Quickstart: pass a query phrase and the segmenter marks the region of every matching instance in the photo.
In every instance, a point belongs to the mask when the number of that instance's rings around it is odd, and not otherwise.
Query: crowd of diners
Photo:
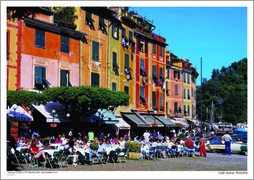
[[[198,140],[197,136],[197,130],[195,133],[195,129],[188,131],[181,129],[176,133],[173,127],[170,132],[172,137],[164,136],[159,131],[153,130],[153,132],[146,130],[142,136],[138,136],[132,131],[129,137],[127,134],[122,137],[119,137],[119,133],[117,132],[112,136],[107,135],[102,132],[99,136],[94,136],[93,130],[87,133],[80,133],[79,132],[77,136],[73,136],[73,129],[70,129],[69,135],[61,134],[57,137],[52,137],[48,136],[42,138],[37,130],[32,133],[31,137],[25,136],[20,136],[17,142],[16,147],[20,146],[29,148],[29,151],[34,154],[35,158],[39,158],[41,156],[45,159],[45,154],[43,149],[49,149],[51,146],[51,144],[59,144],[65,147],[64,150],[68,151],[73,157],[73,165],[77,167],[78,163],[82,164],[86,163],[91,166],[92,164],[93,157],[97,155],[104,156],[107,162],[112,162],[116,161],[116,154],[110,152],[108,155],[106,152],[107,148],[114,146],[121,148],[125,148],[128,141],[133,141],[137,143],[142,146],[156,147],[159,146],[166,146],[170,148],[175,145],[180,145],[191,146],[198,145],[202,146],[201,141],[204,143],[204,139],[201,135]],[[82,154],[76,151],[75,147],[81,148],[89,152],[89,157],[85,163],[84,158]],[[97,152],[90,148],[93,141],[97,141],[99,145]],[[179,138],[179,133],[184,133],[186,139]],[[203,152],[206,157],[205,147]],[[200,152],[200,153],[202,157],[202,152]]]

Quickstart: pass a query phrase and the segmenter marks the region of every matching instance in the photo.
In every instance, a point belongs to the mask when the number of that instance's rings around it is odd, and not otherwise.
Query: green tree
[[[13,104],[22,105],[22,104],[26,106],[34,104],[45,104],[47,103],[46,98],[44,95],[45,94],[35,92],[27,91],[15,91],[7,90],[7,106],[12,106]]]
[[[79,86],[81,87],[60,87],[50,88],[43,91],[43,94],[47,97],[47,101],[50,102],[50,101],[62,104],[65,108],[66,112],[69,112],[72,117],[77,123],[82,115],[88,117],[96,113],[98,109],[107,109],[112,111],[119,106],[129,106],[129,100],[130,96],[124,92],[117,91],[113,91],[100,87]]]

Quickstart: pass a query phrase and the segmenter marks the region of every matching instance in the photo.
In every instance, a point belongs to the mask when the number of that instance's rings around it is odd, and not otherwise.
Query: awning
[[[34,121],[32,116],[20,106],[17,106],[17,109],[15,111],[15,118],[16,116],[15,120],[22,121]],[[10,112],[8,116],[8,117],[11,121],[14,117],[14,111],[13,106],[9,109],[10,111]],[[23,117],[20,112],[22,112],[22,111],[26,112],[23,114]]]
[[[150,125],[145,123],[145,122],[135,115],[136,114],[130,113],[123,113],[122,116],[124,120],[125,121],[129,124],[136,124],[138,128],[139,127],[150,127]]]
[[[181,124],[186,127],[190,126],[189,125],[187,121],[183,118],[174,118],[174,120],[170,120],[174,123],[177,124]]]
[[[119,121],[119,123],[115,125],[120,129],[130,129],[130,125],[125,122],[122,118],[117,118]]]
[[[158,115],[154,114],[154,117],[158,119],[164,124],[165,124],[166,127],[177,127],[177,126],[174,122],[170,121],[173,119],[169,118],[165,118],[165,116],[163,115]]]
[[[49,102],[45,106],[43,105],[38,105],[40,106],[34,105],[32,106],[37,109],[41,114],[45,116],[47,124],[48,123],[53,123],[51,122],[58,123],[70,123],[75,121],[70,117],[68,118],[66,115],[65,109],[63,105],[62,104]],[[96,123],[96,119],[97,121],[101,121],[101,124],[115,124],[119,123],[118,119],[111,113],[108,110],[104,109],[101,111],[101,115],[103,114],[104,116],[102,120],[99,116],[98,118],[98,112],[95,114],[89,117],[81,117],[79,121],[81,123]],[[56,112],[54,117],[53,119],[53,114],[52,112],[53,108]]]
[[[154,123],[158,124],[158,127],[164,127],[164,124],[156,118],[151,115],[152,114],[144,113],[140,113],[141,116],[145,118],[144,121],[148,124],[149,124],[151,128],[153,123]]]
[[[103,119],[100,117],[98,112],[94,114],[96,115],[95,116],[99,117],[100,119],[101,120],[102,120],[101,124],[118,124],[119,122],[119,121],[112,113],[105,109],[102,109],[101,113],[99,114],[102,115],[103,115]]]
[[[66,115],[65,109],[61,104],[57,103],[54,103],[50,102],[45,105],[46,106],[42,105],[33,105],[33,107],[37,109],[41,114],[45,116],[46,120],[46,122],[50,123],[54,122],[55,123],[71,122],[74,121],[70,118],[67,118]],[[52,109],[56,111],[54,118],[53,117]]]

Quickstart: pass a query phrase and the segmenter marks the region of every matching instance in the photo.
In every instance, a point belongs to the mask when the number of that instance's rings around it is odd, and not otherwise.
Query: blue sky
[[[221,69],[222,66],[228,67],[233,62],[235,62],[247,57],[247,7],[132,7],[128,10],[139,13],[140,15],[153,22],[156,28],[153,32],[166,38],[167,45],[169,46],[165,47],[177,56],[183,58],[188,58],[193,65],[197,70],[200,75],[197,80],[197,85],[200,85],[201,66],[200,62],[202,57],[202,77],[208,80],[211,78],[213,68],[214,69]]]

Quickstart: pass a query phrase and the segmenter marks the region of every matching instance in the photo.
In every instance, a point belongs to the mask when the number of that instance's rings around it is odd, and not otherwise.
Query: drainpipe
[[[80,38],[79,43],[79,67],[80,65],[79,70],[79,86],[83,85],[82,84],[82,51],[81,53],[82,49],[81,47],[82,43]]]
[[[109,31],[110,33],[109,28],[109,18],[108,20],[108,47],[107,60],[106,66],[107,72],[106,70],[107,76],[107,82],[105,83],[107,83],[106,87],[108,90],[108,72],[109,58]]]

